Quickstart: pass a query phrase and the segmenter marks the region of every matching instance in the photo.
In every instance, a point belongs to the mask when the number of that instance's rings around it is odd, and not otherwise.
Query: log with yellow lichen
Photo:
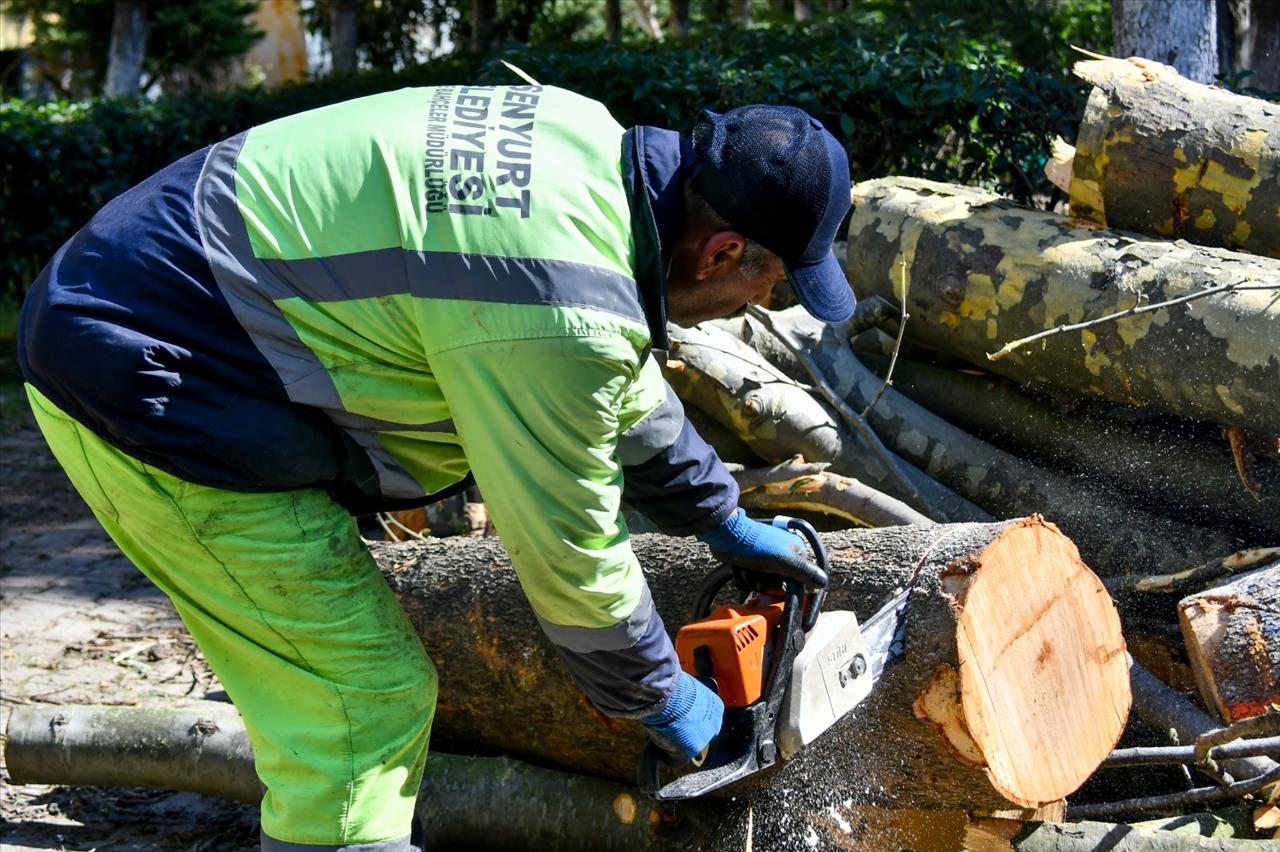
[[[1043,385],[1268,434],[1280,434],[1280,261],[1221,249],[1152,239],[1017,206],[983,190],[911,178],[887,178],[854,185],[854,208],[849,229],[848,270],[858,296],[876,295],[897,299],[906,275],[907,340],[957,356],[1029,385]],[[1008,344],[1071,323],[1084,327],[1037,340],[994,362],[986,357]],[[1191,298],[1156,310],[1095,322],[1108,315],[1184,297]]]
[[[1186,239],[1197,244],[1231,247],[1280,258],[1280,105],[1187,80],[1168,66],[1138,58],[1089,60],[1076,63],[1072,71],[1093,86],[1079,129],[1069,187],[1072,214],[1112,227]]]

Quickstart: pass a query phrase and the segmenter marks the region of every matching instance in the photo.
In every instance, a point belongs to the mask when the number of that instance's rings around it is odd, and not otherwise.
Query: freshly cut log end
[[[1074,544],[1051,525],[1035,517],[1009,526],[970,562],[953,566],[942,577],[944,591],[955,588],[961,704],[968,731],[985,760],[992,784],[1010,800],[1029,808],[1059,800],[1078,788],[1116,744],[1126,723],[1130,702],[1128,666],[1119,617],[1100,580],[1084,565]]]
[[[1204,703],[1228,723],[1263,714],[1271,704],[1280,704],[1280,561],[1272,565],[1247,573],[1229,583],[1185,598],[1179,603],[1179,617],[1191,665]]]

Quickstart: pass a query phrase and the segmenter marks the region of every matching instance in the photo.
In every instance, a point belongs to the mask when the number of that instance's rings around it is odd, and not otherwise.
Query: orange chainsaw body
[[[745,707],[759,700],[762,694],[767,663],[766,654],[773,632],[783,617],[784,603],[782,599],[770,596],[755,595],[745,603],[718,607],[702,620],[688,624],[678,631],[675,644],[681,667],[695,677],[715,679],[717,693],[727,708]]]

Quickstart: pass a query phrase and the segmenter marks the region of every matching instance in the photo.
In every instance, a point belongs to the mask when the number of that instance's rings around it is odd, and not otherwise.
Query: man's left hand
[[[739,509],[717,527],[696,536],[711,548],[713,556],[723,562],[754,573],[775,575],[797,581],[807,588],[825,588],[828,581],[826,573],[810,558],[804,539],[789,531],[750,519],[743,510]]]

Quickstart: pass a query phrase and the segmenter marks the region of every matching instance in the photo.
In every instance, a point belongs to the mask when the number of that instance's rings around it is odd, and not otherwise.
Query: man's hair
[[[684,211],[686,227],[717,233],[721,231],[739,231],[713,208],[710,203],[695,191],[690,182],[686,180],[683,185],[684,195]],[[776,256],[762,245],[744,236],[744,246],[739,269],[747,277],[758,275]]]

